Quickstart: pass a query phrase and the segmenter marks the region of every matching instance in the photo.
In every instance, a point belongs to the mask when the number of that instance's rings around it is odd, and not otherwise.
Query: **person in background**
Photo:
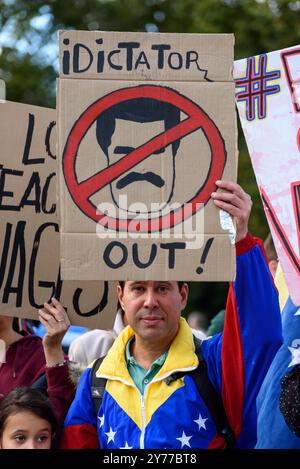
[[[117,337],[127,325],[127,321],[124,312],[120,307],[118,309],[112,330],[105,330],[97,329],[91,330],[83,334],[74,340],[70,345],[68,354],[72,371],[74,374],[76,363],[80,374],[91,362],[97,358],[105,356]]]
[[[268,266],[272,276],[274,278],[276,273],[278,262],[277,253],[273,241],[271,234],[269,233],[265,240],[263,244],[265,252],[265,255],[268,261]],[[225,309],[222,309],[212,318],[209,324],[208,328],[206,332],[207,337],[209,337],[222,332],[223,330],[225,318]]]
[[[266,253],[267,256],[269,269],[271,273],[273,278],[275,278],[276,273],[278,264],[278,258],[271,233],[269,233],[266,238],[264,242],[264,246]]]
[[[206,331],[208,323],[207,318],[207,316],[203,313],[199,311],[193,311],[189,315],[188,314],[187,321],[189,325],[192,329],[195,336],[201,340],[204,340],[206,337]]]
[[[221,309],[211,320],[209,326],[206,333],[208,337],[212,336],[223,331],[224,324],[225,318],[225,309]]]
[[[269,268],[274,276],[275,267],[277,266],[274,282],[279,294],[283,335],[283,343],[277,352],[271,364],[260,389],[257,399],[257,440],[256,449],[300,449],[300,440],[292,430],[287,423],[293,419],[296,415],[296,409],[290,408],[291,413],[287,415],[289,404],[285,405],[280,400],[282,378],[291,371],[291,376],[286,378],[285,386],[294,386],[294,381],[293,366],[297,361],[297,353],[299,354],[298,344],[300,335],[300,317],[298,313],[299,307],[294,305],[290,297],[281,266],[278,262],[276,253],[271,235],[269,235],[265,242],[265,246],[267,253]],[[290,400],[290,393],[285,397]],[[285,414],[288,418],[285,420]]]
[[[64,355],[62,348],[62,339],[70,324],[68,317],[63,308],[59,308],[59,303],[53,298],[50,304],[45,303],[44,308],[39,310],[39,319],[47,330],[43,340],[32,334],[23,335],[13,329],[13,317],[5,316],[0,316],[0,338],[2,353],[0,367],[0,401],[14,388],[22,386],[33,386],[39,388],[46,388],[48,396],[55,411],[59,422],[62,423],[74,396],[75,387],[70,378],[67,358]]]
[[[50,449],[58,426],[58,424],[55,413],[51,405],[49,400],[40,390],[27,387],[19,387],[11,391],[3,400],[0,407],[0,449]]]
[[[292,367],[292,369],[287,372],[282,379],[281,384],[281,390],[279,404],[280,402],[280,410],[287,425],[298,438],[300,438],[300,347],[298,353],[298,357],[294,359],[294,364]]]

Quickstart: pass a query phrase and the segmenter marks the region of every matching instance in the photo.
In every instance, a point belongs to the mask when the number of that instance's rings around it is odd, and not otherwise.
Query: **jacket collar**
[[[155,377],[155,380],[178,371],[196,368],[198,364],[198,359],[194,352],[195,350],[192,333],[190,328],[186,321],[181,317],[179,321],[179,329],[177,334],[170,347],[165,363]],[[132,380],[128,372],[127,367],[125,353],[126,344],[130,338],[134,336],[134,330],[128,325],[116,339],[108,354],[101,364],[97,372],[97,376],[104,376],[108,378],[113,378],[132,383]]]

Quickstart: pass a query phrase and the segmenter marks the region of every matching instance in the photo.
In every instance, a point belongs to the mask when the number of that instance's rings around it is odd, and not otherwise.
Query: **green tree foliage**
[[[235,58],[237,59],[284,48],[300,43],[300,0],[120,0],[48,0],[1,0],[0,5],[0,27],[3,45],[0,55],[0,77],[6,81],[8,99],[33,104],[55,107],[55,78],[57,74],[57,30],[62,29],[180,32],[193,33],[224,33],[233,32],[235,36]],[[242,132],[239,127],[239,167],[238,178],[240,183],[253,198],[254,204],[250,225],[251,231],[262,237],[266,236],[267,226]],[[225,284],[204,284],[202,289],[196,284],[192,286],[190,308],[202,307],[211,315],[224,306]]]

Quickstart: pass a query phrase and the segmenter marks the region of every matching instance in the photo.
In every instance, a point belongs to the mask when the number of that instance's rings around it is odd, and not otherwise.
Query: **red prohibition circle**
[[[74,202],[85,215],[104,226],[116,231],[141,232],[153,232],[171,228],[193,215],[199,207],[197,204],[204,204],[208,202],[211,194],[216,188],[215,181],[221,179],[226,160],[226,153],[224,141],[216,125],[203,109],[192,101],[175,90],[166,87],[154,85],[142,85],[117,90],[101,98],[88,107],[80,116],[71,129],[63,153],[63,172],[67,187]],[[169,213],[152,218],[130,219],[124,219],[114,218],[98,211],[89,198],[94,194],[158,150],[187,135],[202,128],[211,149],[211,162],[207,177],[204,183],[193,198],[188,203]],[[138,98],[149,98],[168,103],[177,107],[189,117],[173,127],[161,133],[123,157],[117,162],[105,168],[82,182],[78,182],[75,169],[76,158],[79,146],[91,126],[102,113],[116,104]]]

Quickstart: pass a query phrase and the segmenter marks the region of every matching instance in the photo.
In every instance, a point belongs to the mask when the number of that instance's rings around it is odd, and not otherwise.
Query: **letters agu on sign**
[[[60,184],[62,277],[68,279],[146,279],[227,280],[235,277],[235,251],[228,232],[221,223],[219,211],[209,198],[217,179],[236,179],[236,127],[234,103],[234,86],[231,74],[233,54],[233,35],[198,35],[88,32],[64,31],[60,33],[60,73],[58,91],[59,151],[61,170]]]
[[[113,301],[115,287],[105,282],[78,282],[62,281],[59,269],[59,230],[57,214],[57,192],[56,127],[54,110],[3,101],[0,105],[0,127],[1,149],[0,184],[0,314],[37,319],[37,308],[54,296],[62,301],[67,308],[71,323],[93,327],[112,327],[117,304]]]

